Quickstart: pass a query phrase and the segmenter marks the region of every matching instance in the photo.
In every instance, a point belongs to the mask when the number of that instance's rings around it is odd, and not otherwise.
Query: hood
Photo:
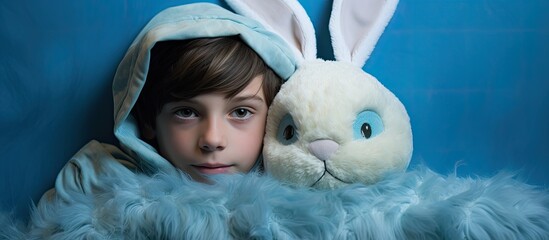
[[[296,63],[293,54],[284,41],[276,35],[268,31],[255,21],[233,13],[219,6],[208,3],[198,3],[168,8],[158,13],[143,29],[132,43],[118,68],[113,81],[114,115],[114,134],[118,139],[122,148],[135,159],[134,163],[144,171],[150,173],[159,171],[168,172],[175,169],[167,160],[160,156],[154,148],[139,138],[139,129],[135,118],[130,113],[138,98],[147,76],[150,56],[150,51],[156,42],[168,40],[179,40],[208,37],[232,36],[237,35],[255,51],[282,79],[286,80],[295,71]]]

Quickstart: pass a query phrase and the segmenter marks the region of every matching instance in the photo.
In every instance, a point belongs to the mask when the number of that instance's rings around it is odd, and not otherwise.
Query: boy
[[[157,149],[172,164],[190,175],[193,179],[204,182],[209,174],[237,172],[248,172],[255,164],[261,149],[268,107],[283,82],[263,61],[258,55],[237,37],[222,37],[220,38],[203,38],[186,41],[174,41],[158,42],[152,49],[150,65],[146,83],[133,110],[139,124],[142,138]]]
[[[128,179],[134,178],[136,173],[152,174],[185,172],[196,181],[207,182],[209,175],[220,173],[247,172],[258,166],[262,145],[267,109],[279,86],[281,79],[287,79],[296,68],[291,51],[283,41],[254,21],[232,13],[216,5],[201,3],[170,8],[161,12],[148,23],[134,41],[119,66],[113,82],[115,133],[122,148],[93,141],[82,148],[66,165],[59,174],[54,188],[45,194],[38,205],[44,205],[53,197],[58,197],[69,203],[73,200],[70,193],[99,194],[106,184],[98,179],[100,175]]]

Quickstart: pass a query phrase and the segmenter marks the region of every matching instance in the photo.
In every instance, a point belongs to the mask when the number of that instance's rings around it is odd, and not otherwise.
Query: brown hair
[[[231,37],[203,38],[188,40],[182,40],[164,41],[156,43],[152,50],[146,82],[132,111],[137,120],[141,130],[146,126],[155,128],[155,120],[164,105],[170,102],[192,98],[202,94],[211,93],[219,93],[224,94],[229,98],[236,96],[241,91],[257,76],[263,76],[262,88],[268,107],[280,88],[282,81],[249,46],[236,36]]]

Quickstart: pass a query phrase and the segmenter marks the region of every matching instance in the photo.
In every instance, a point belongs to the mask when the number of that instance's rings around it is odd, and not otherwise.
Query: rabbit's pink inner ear
[[[342,2],[342,13],[347,13],[341,15],[342,19],[340,28],[342,29],[342,33],[345,41],[350,50],[358,49],[360,42],[365,40],[365,38],[374,26],[375,22],[378,18],[383,4],[385,0],[348,0]],[[363,2],[369,2],[367,6]],[[351,53],[351,58],[353,54]]]
[[[332,13],[330,21],[330,32],[332,36],[334,48],[334,54],[337,60],[345,61],[349,61],[359,66],[364,65],[374,48],[385,27],[392,17],[399,0],[334,0]]]

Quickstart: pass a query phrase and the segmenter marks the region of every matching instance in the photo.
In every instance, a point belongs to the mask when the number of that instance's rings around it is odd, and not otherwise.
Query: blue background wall
[[[548,187],[549,177],[546,173],[549,165],[549,17],[549,0],[495,0],[489,1],[467,0],[402,0],[395,14],[364,69],[375,76],[399,97],[406,106],[411,117],[415,143],[412,166],[423,164],[442,174],[452,173],[457,166],[457,175],[489,177],[501,170],[520,170],[519,178],[528,183]],[[69,158],[90,139],[116,143],[112,133],[112,100],[110,84],[118,63],[129,45],[138,32],[155,13],[167,7],[196,1],[174,0],[170,1],[70,0],[22,0],[0,2],[0,162],[0,211],[13,211],[24,218],[32,201],[37,201],[43,192],[52,187],[57,173]],[[331,1],[301,0],[317,30],[319,57],[333,59],[327,27]]]

